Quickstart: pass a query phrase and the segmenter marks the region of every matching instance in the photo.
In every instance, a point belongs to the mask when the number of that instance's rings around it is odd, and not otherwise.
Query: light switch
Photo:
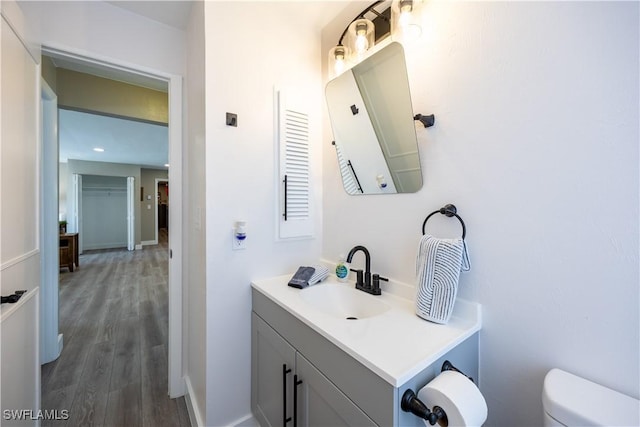
[[[229,126],[236,127],[238,126],[237,121],[237,114],[227,112],[226,115],[226,125]]]

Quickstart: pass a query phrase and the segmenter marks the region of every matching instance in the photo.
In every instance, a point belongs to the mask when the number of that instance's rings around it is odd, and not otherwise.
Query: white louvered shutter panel
[[[291,92],[281,90],[277,92],[278,100],[279,184],[279,239],[313,237],[313,223],[311,205],[310,144],[309,116],[302,102],[296,102]]]

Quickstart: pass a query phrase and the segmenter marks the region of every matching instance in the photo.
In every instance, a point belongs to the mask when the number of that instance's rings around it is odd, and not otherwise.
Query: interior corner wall
[[[185,152],[183,156],[183,180],[184,194],[183,217],[185,221],[183,242],[185,267],[183,271],[183,311],[185,318],[183,325],[183,349],[184,375],[190,402],[198,425],[204,425],[207,393],[206,386],[206,355],[205,350],[206,332],[205,239],[206,232],[205,213],[206,188],[205,177],[205,65],[204,2],[199,1],[193,3],[187,33],[187,48],[186,109],[187,117],[184,128]]]
[[[639,230],[639,3],[616,2],[426,2],[423,40],[405,48],[414,112],[435,115],[434,128],[416,127],[425,186],[415,194],[372,196],[347,196],[343,191],[333,147],[326,146],[324,157],[324,217],[323,256],[331,260],[358,243],[370,249],[373,271],[400,281],[414,284],[415,256],[423,222],[428,213],[454,202],[465,222],[472,269],[460,277],[459,297],[482,303],[483,325],[480,335],[480,385],[489,407],[488,425],[542,425],[541,392],[545,373],[555,366],[635,397],[640,397]],[[435,216],[426,231],[440,237],[458,237],[461,228],[457,221]],[[325,37],[323,52],[332,46],[338,33]],[[325,127],[325,141],[332,137],[330,127]]]
[[[319,29],[291,17],[304,15],[305,2],[205,2],[206,144],[206,425],[228,425],[250,414],[251,340],[250,334],[251,280],[290,273],[299,266],[319,259],[321,244],[321,143],[321,117],[322,91],[320,71]],[[294,88],[308,100],[311,133],[311,179],[314,187],[312,203],[316,210],[315,239],[276,241],[277,206],[275,192],[276,180],[275,149],[274,86]],[[232,229],[236,220],[247,220],[247,246],[245,250],[232,251]],[[225,126],[225,112],[237,113],[238,127]]]

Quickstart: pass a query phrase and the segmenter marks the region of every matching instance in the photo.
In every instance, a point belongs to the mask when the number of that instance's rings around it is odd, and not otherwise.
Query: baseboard
[[[127,244],[125,241],[124,243],[120,242],[114,242],[116,243],[94,244],[85,244],[83,245],[83,249],[84,251],[91,250],[112,249],[116,249],[127,248]]]
[[[60,355],[63,349],[64,343],[63,336],[64,335],[60,333],[58,336],[58,352],[56,358],[57,359]]]
[[[254,418],[253,414],[249,414],[233,422],[228,426],[231,427],[260,427],[260,425],[257,420],[257,419]]]
[[[145,246],[156,245],[158,244],[158,241],[156,240],[150,240],[146,241],[141,241],[141,246]]]
[[[202,415],[196,401],[190,397],[194,394],[189,377],[184,378],[187,391],[185,395],[185,400],[187,408],[189,414],[190,422],[192,426],[205,426],[204,420],[202,419]]]

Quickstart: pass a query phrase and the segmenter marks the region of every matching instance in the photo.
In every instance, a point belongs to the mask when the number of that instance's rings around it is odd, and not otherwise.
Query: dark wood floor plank
[[[73,357],[64,357],[61,355],[48,379],[47,383],[42,385],[43,389],[47,392],[53,392],[72,385],[78,385],[87,356],[90,350],[90,346],[80,340],[71,341],[63,347],[63,354],[69,354]]]
[[[139,381],[130,384],[123,388],[113,391],[108,394],[108,399],[104,424],[106,426],[121,426],[134,427],[142,425],[141,396],[141,385]]]
[[[122,298],[112,298],[105,301],[106,311],[105,315],[101,324],[97,326],[96,340],[99,342],[106,341],[115,342],[118,322],[121,316],[122,305],[123,303]]]
[[[143,350],[142,389],[142,406],[143,426],[164,426],[171,427],[180,425],[180,418],[176,399],[168,399],[167,378],[167,350],[165,345],[160,345]]]
[[[139,383],[140,379],[141,360],[140,357],[140,336],[139,319],[136,317],[128,317],[118,320],[115,349],[111,379],[109,387],[110,392],[123,388],[133,382]]]
[[[72,406],[73,400],[76,393],[76,384],[64,388],[42,394],[42,398],[41,405],[43,409],[58,409],[60,417],[61,419],[63,416],[62,410],[69,410]],[[57,420],[42,420],[41,427],[55,427],[68,425],[68,420],[59,419]],[[70,412],[66,414],[70,417]]]
[[[112,369],[115,343],[109,341],[105,341],[93,345],[87,357],[81,378],[76,390],[76,394],[71,411],[71,422],[76,425],[102,425],[104,420],[108,393],[108,387]]]

